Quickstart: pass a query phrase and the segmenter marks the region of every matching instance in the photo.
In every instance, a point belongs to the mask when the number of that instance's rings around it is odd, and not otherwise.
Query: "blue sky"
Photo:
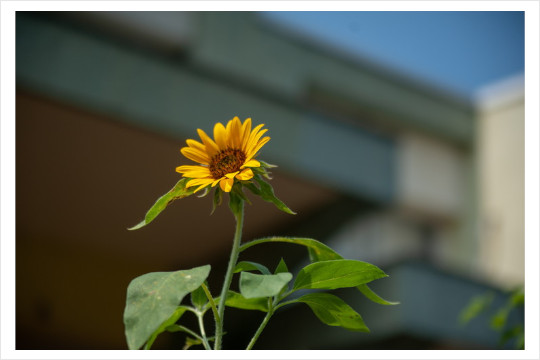
[[[265,12],[263,16],[322,42],[339,48],[355,56],[370,60],[400,72],[468,98],[472,97],[479,88],[486,85],[523,72],[524,68],[524,12],[491,12],[487,11],[473,12],[454,11],[444,12],[369,12]]]

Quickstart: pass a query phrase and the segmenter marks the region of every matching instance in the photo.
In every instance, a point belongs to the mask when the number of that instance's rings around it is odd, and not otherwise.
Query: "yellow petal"
[[[198,165],[184,165],[176,167],[176,171],[180,173],[183,173],[188,171],[199,170],[203,171],[202,170],[201,168],[205,168],[205,167]]]
[[[214,129],[214,139],[216,143],[220,149],[225,149],[227,146],[227,133],[225,127],[219,122],[215,124]]]
[[[245,164],[241,166],[242,169],[248,167],[259,167],[261,166],[259,161],[252,159],[250,159],[244,163]]]
[[[208,168],[201,166],[195,166],[183,165],[185,166],[180,166],[176,168],[176,171],[183,174],[184,177],[191,178],[195,178],[199,179],[206,178],[211,178],[211,174]]]
[[[206,147],[201,143],[195,140],[191,139],[187,139],[186,142],[188,146],[200,151],[204,153],[206,153]]]
[[[231,137],[231,132],[233,121],[232,119],[228,121],[226,125],[226,135],[227,139],[230,139]],[[229,140],[228,140],[229,142],[231,141]]]
[[[195,171],[189,171],[183,172],[183,176],[188,178],[199,179],[204,179],[208,178],[213,179],[210,173],[201,171],[193,170]]]
[[[260,140],[257,144],[255,148],[251,149],[249,155],[248,153],[248,158],[250,158],[256,156],[257,153],[262,147],[264,145],[270,140],[270,137],[264,137],[264,138]]]
[[[253,140],[257,135],[259,131],[264,125],[265,124],[259,124],[253,129],[248,137],[244,139],[244,143],[242,145],[242,150],[247,153],[247,150],[250,148],[253,141]]]
[[[210,159],[206,153],[194,148],[190,147],[184,147],[179,151],[187,158],[198,163],[208,165],[210,161]]]
[[[223,179],[225,179],[225,177],[223,177],[221,178],[216,180],[212,182],[212,187],[214,187]]]
[[[194,192],[195,193],[202,189],[203,189],[209,185],[210,184],[203,184],[199,186]]]
[[[242,125],[240,120],[236,115],[231,121],[231,126],[229,136],[229,145],[233,148],[239,148],[240,144],[240,134]]]
[[[210,158],[220,151],[219,146],[210,138],[208,136],[203,130],[199,129],[197,129],[197,131],[199,135],[205,146],[206,150],[207,153]]]
[[[251,118],[247,118],[242,125],[240,133],[240,139],[239,146],[241,149],[245,141],[247,141],[251,132]]]
[[[186,187],[199,186],[195,191],[196,192],[212,183],[212,179],[191,179],[186,183]]]
[[[229,179],[234,178],[239,172],[237,171],[235,172],[226,174],[225,177]]]
[[[230,192],[232,188],[234,182],[234,178],[226,178],[222,180],[221,180],[219,184],[220,184],[220,188],[225,192]]]
[[[236,178],[240,180],[247,180],[251,179],[254,175],[251,169],[249,168],[245,169],[243,171],[236,175]]]
[[[267,132],[267,129],[265,129],[258,132],[258,133],[251,137],[250,138],[248,146],[246,148],[246,154],[248,158],[255,156],[256,152],[252,150],[258,145],[259,140],[263,134]]]

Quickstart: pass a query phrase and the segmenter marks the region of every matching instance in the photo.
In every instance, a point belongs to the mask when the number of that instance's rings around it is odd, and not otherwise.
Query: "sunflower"
[[[186,185],[188,187],[198,186],[196,192],[210,185],[214,187],[219,183],[221,189],[226,192],[230,192],[236,179],[241,181],[250,180],[254,175],[252,168],[259,168],[262,164],[254,158],[263,145],[269,141],[271,137],[261,137],[268,129],[262,129],[263,123],[251,129],[251,118],[247,119],[242,123],[238,117],[234,117],[226,126],[217,122],[214,127],[214,141],[203,130],[196,129],[203,143],[190,139],[186,140],[187,146],[180,150],[183,155],[200,165],[185,165],[177,167],[176,171],[183,174],[184,178],[190,178]]]

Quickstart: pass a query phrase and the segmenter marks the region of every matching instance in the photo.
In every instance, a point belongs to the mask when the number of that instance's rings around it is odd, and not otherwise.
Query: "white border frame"
[[[475,11],[525,11],[526,55],[525,112],[526,177],[525,181],[526,201],[525,225],[526,229],[526,320],[525,324],[526,350],[522,351],[331,351],[254,351],[188,352],[181,355],[199,359],[249,359],[253,358],[268,359],[278,358],[315,359],[333,358],[348,359],[364,358],[379,359],[449,359],[458,358],[503,359],[514,357],[525,359],[538,359],[540,354],[538,341],[539,331],[539,287],[538,283],[539,263],[539,118],[539,3],[535,1],[369,1],[214,1],[136,1],[132,2],[114,1],[82,1],[78,2],[56,1],[1,1],[1,119],[0,123],[1,189],[1,310],[1,359],[87,359],[102,358],[125,359],[145,359],[149,358],[176,359],[180,355],[178,351],[141,352],[135,351],[37,351],[15,350],[15,262],[15,92],[15,11],[78,11],[82,10],[183,11],[242,11],[246,10],[255,11],[275,10],[292,11],[382,11],[390,9],[394,11],[445,11],[452,10]]]

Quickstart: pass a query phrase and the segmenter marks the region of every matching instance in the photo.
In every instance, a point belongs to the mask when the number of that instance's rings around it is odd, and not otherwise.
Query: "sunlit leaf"
[[[129,230],[135,230],[139,229],[148,224],[152,221],[172,202],[179,199],[192,195],[196,187],[192,187],[188,189],[185,187],[188,180],[190,180],[186,178],[182,178],[171,190],[164,195],[159,198],[155,203],[148,211],[145,216],[144,220],[138,224],[128,229]]]
[[[295,300],[298,302],[302,302],[308,305],[317,317],[324,323],[331,326],[338,326],[353,331],[369,332],[368,328],[359,314],[342,300],[334,295],[326,293],[310,293]]]
[[[240,273],[240,292],[246,299],[275,296],[279,294],[282,289],[292,278],[292,273],[281,273],[273,275],[262,275],[245,272]]]
[[[161,325],[172,316],[185,296],[199,287],[208,276],[210,269],[210,264],[196,268],[171,272],[156,272],[143,275],[132,280],[128,287],[124,316],[125,332],[129,349],[139,349]]]
[[[293,290],[306,289],[333,289],[351,287],[355,287],[387,276],[383,271],[374,265],[365,262],[354,260],[343,260],[332,260],[316,262],[308,265],[299,272],[293,286]]]

